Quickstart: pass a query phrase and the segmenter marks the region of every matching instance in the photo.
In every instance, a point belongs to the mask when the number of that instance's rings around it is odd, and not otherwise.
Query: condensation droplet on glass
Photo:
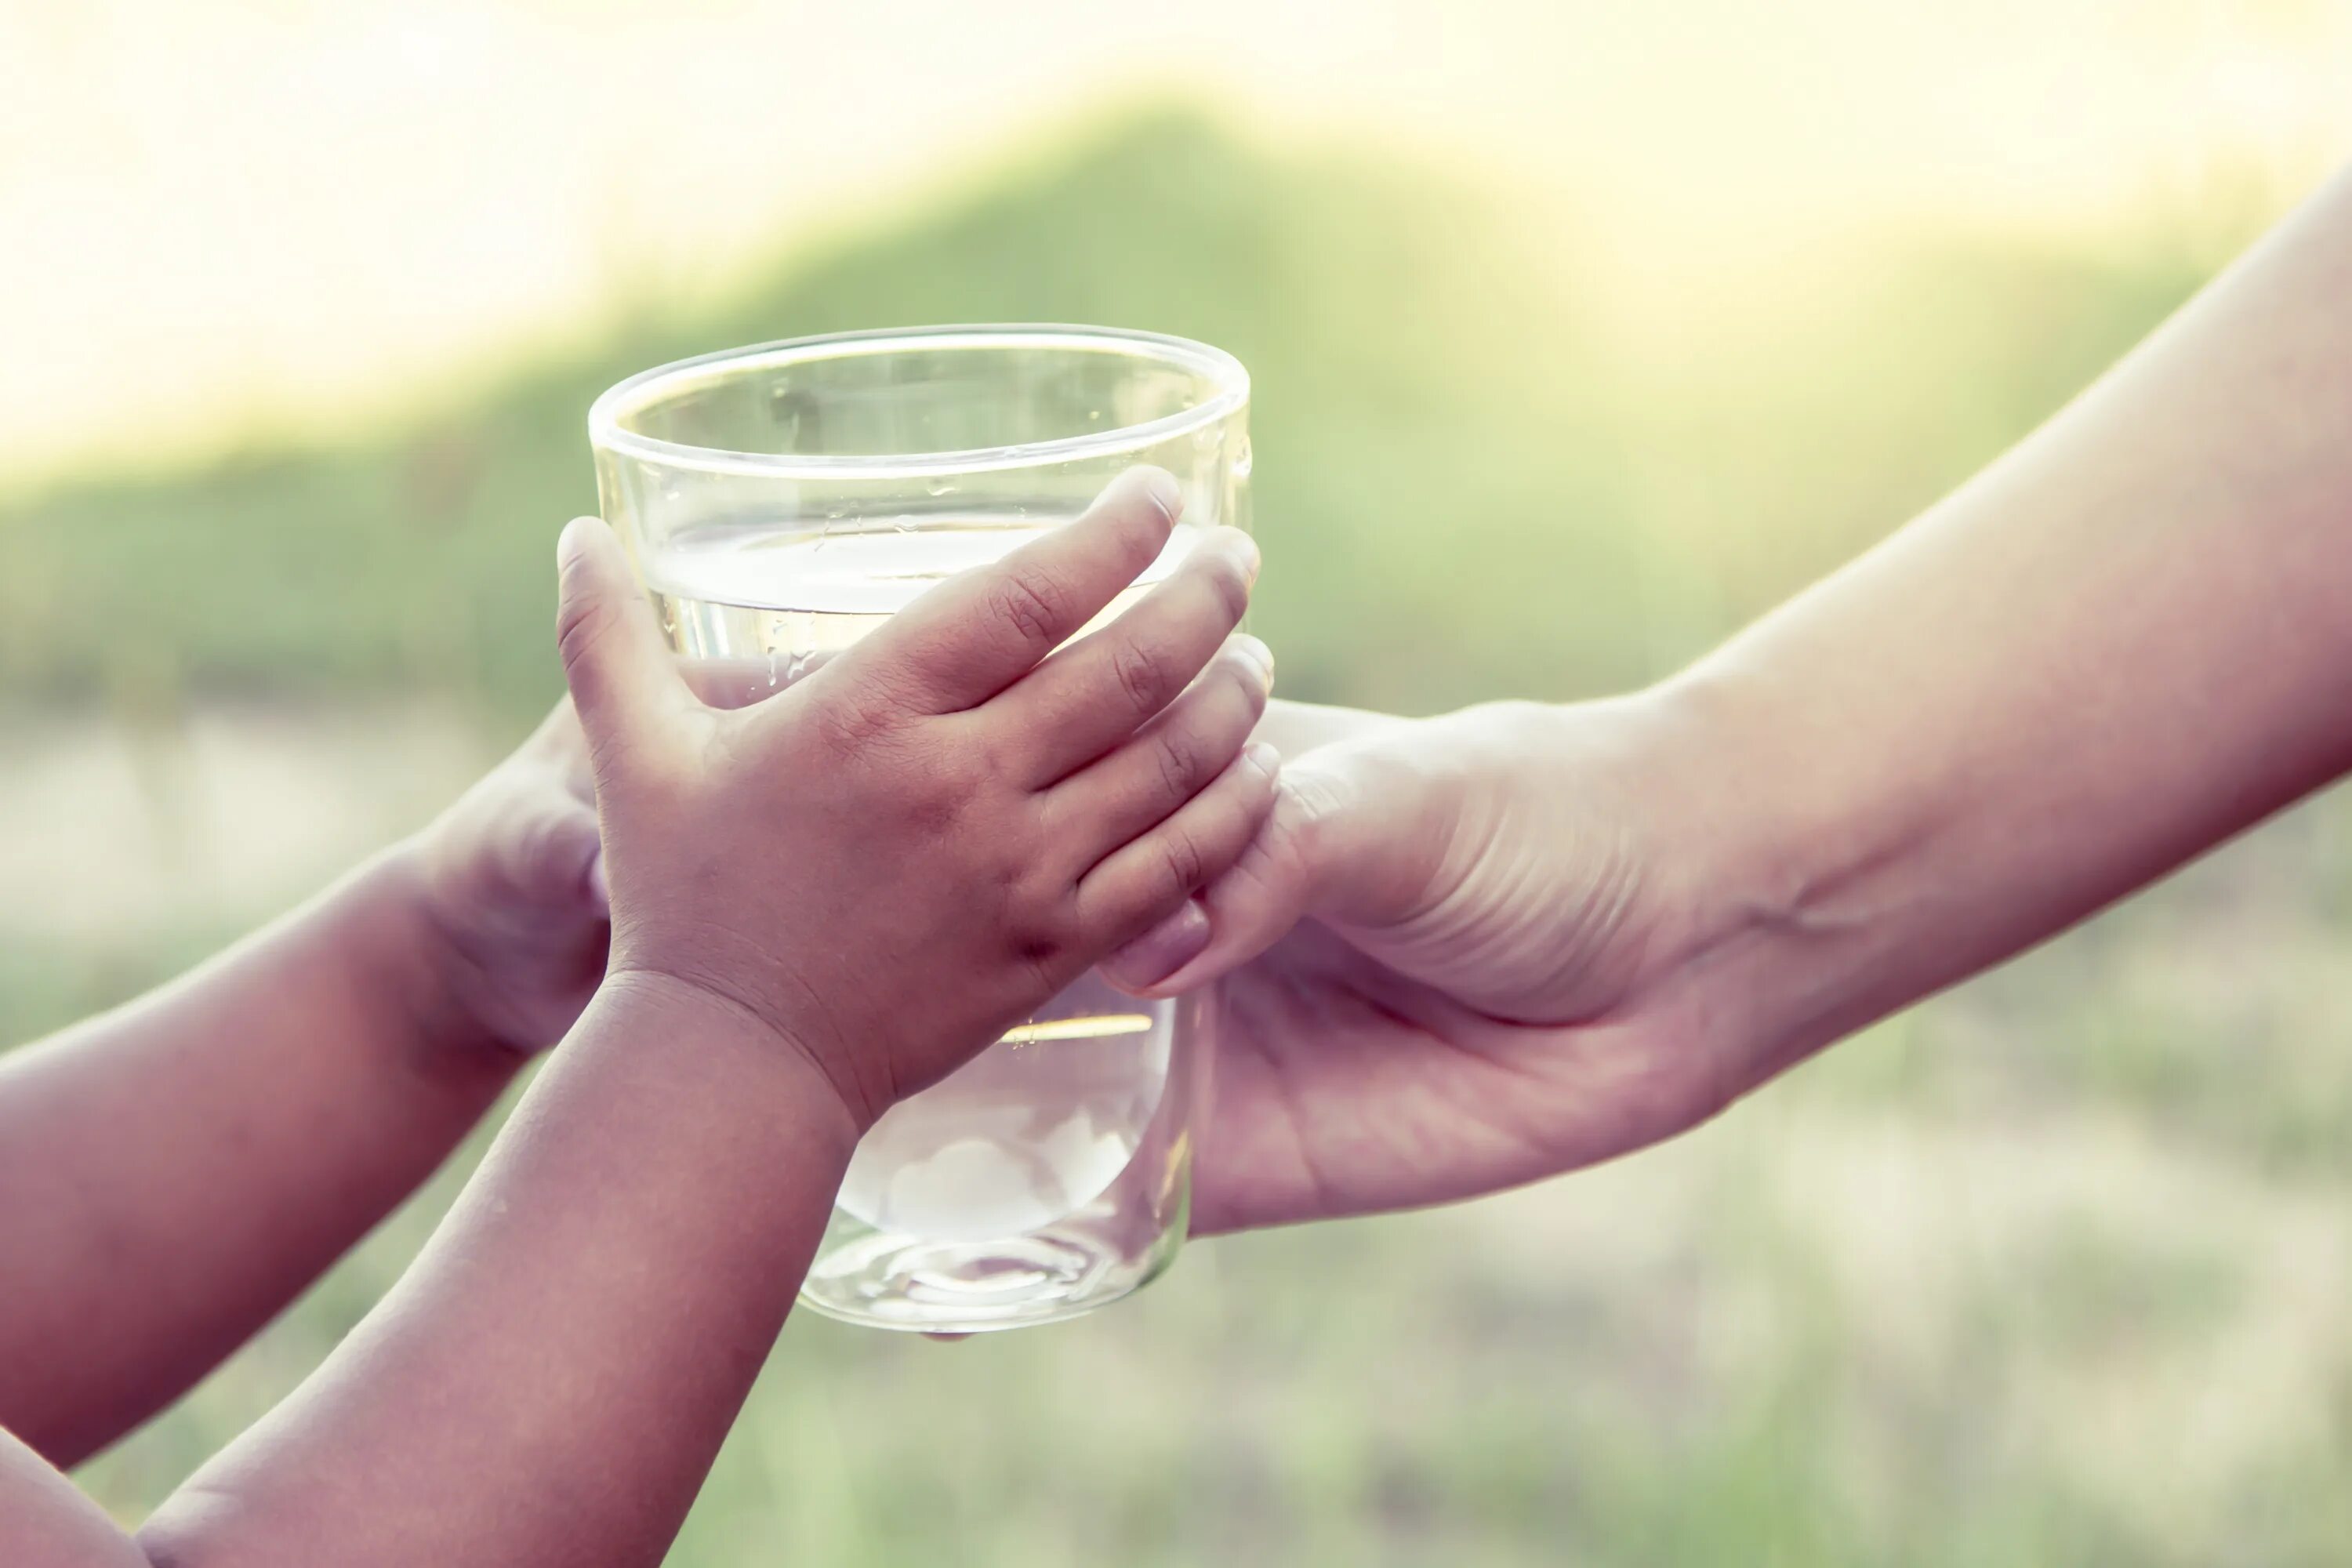
[[[943,496],[951,492],[955,488],[951,481],[942,479],[931,480],[926,487],[929,494],[934,497]]]
[[[1249,477],[1253,462],[1253,448],[1246,435],[1242,440],[1234,460],[1232,471],[1234,479],[1245,479]]]
[[[767,654],[767,686],[772,691],[779,684],[778,657],[777,650],[771,647]]]
[[[1213,448],[1222,438],[1222,432],[1217,426],[1204,426],[1193,434],[1192,443],[1196,449],[1205,452]]]

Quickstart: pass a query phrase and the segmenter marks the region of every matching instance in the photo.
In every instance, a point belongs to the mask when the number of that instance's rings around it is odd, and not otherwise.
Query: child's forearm
[[[237,948],[143,999],[0,1059],[0,1425],[60,1465],[90,1454],[170,1402],[270,1318],[430,1173],[497,1097],[520,1058],[477,1038],[438,989],[446,966],[405,852],[394,851]]]
[[[142,1532],[150,1552],[182,1568],[274,1565],[655,1563],[667,1545],[787,1315],[858,1131],[824,1071],[749,1014],[671,981],[625,977],[607,984],[538,1081],[431,1245],[400,1284],[303,1389],[196,1476]]]

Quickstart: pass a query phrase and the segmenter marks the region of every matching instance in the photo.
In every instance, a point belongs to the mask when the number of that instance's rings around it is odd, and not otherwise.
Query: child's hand
[[[568,1030],[604,974],[609,931],[593,785],[578,722],[566,699],[520,747],[440,816],[408,848],[445,980],[438,990],[461,1015],[461,1032],[528,1052],[547,1046]]]
[[[1117,621],[1054,653],[1150,564],[1168,539],[1179,502],[1168,475],[1139,469],[1115,482],[1084,518],[1040,542],[938,587],[851,649],[770,700],[730,712],[707,706],[688,690],[612,534],[593,518],[572,522],[561,542],[562,660],[589,742],[613,895],[613,981],[688,987],[751,1016],[819,1066],[859,1126],[946,1073],[1123,942],[1184,907],[1191,893],[1238,858],[1272,804],[1272,750],[1245,745],[1270,687],[1271,660],[1255,638],[1232,637],[1256,568],[1255,546],[1237,531],[1218,530]]]

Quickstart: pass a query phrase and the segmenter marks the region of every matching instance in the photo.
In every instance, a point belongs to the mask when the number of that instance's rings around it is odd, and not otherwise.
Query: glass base
[[[1122,1255],[1103,1237],[1076,1227],[984,1242],[926,1240],[877,1231],[825,1250],[802,1286],[801,1302],[822,1315],[863,1326],[930,1333],[972,1333],[1054,1322],[1077,1317],[1133,1293],[1165,1271],[1181,1246],[1184,1230],[1179,1225],[1139,1258]]]

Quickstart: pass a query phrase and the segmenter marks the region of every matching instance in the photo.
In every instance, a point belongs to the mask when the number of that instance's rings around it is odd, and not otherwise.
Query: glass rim
[[[614,384],[593,402],[587,417],[592,448],[680,468],[748,476],[853,479],[1023,468],[1147,448],[1220,422],[1247,402],[1251,385],[1246,369],[1231,353],[1194,340],[1129,329],[1055,324],[1003,323],[868,329],[812,335],[717,351],[648,368]],[[982,347],[1076,349],[1177,365],[1202,376],[1212,389],[1209,396],[1188,408],[1145,422],[1044,441],[988,447],[897,454],[782,454],[737,451],[673,441],[625,429],[621,421],[660,392],[734,374],[810,361],[914,351]]]

